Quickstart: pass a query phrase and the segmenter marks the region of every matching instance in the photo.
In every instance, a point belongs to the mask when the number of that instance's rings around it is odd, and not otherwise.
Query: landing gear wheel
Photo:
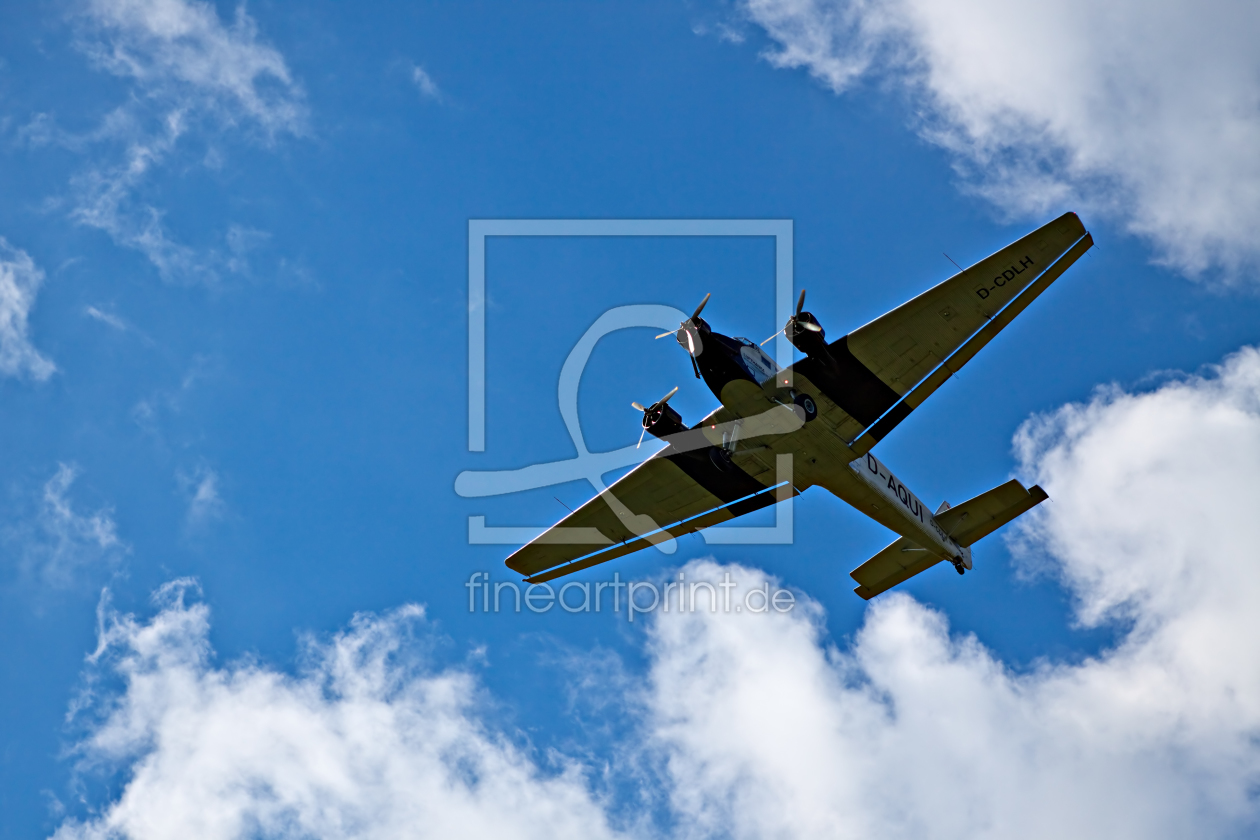
[[[959,575],[964,575],[966,570],[962,561],[960,560],[953,561],[955,569]]]
[[[730,471],[734,466],[729,452],[722,448],[714,447],[710,449],[709,457],[711,461],[716,468],[723,472]]]
[[[816,404],[812,397],[806,394],[796,394],[793,399],[794,404],[800,407],[804,412],[804,416],[805,422],[809,422],[816,418],[818,412]]]

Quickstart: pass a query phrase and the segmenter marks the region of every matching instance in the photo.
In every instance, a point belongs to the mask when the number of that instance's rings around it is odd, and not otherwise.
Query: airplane
[[[506,566],[538,584],[707,528],[790,498],[819,485],[899,535],[894,542],[852,571],[856,594],[867,600],[944,561],[961,575],[974,567],[970,546],[1048,498],[1042,488],[1012,480],[954,507],[945,502],[932,512],[871,450],[1023,311],[1094,244],[1077,215],[1069,212],[865,325],[829,343],[820,320],[804,308],[804,290],[782,331],[805,358],[782,370],[755,342],[718,333],[701,316],[710,294],[672,334],[689,356],[693,370],[721,402],[721,407],[690,427],[669,403],[678,387],[648,406],[631,403],[642,414],[640,444],[647,433],[668,444],[602,492],[507,558]]]

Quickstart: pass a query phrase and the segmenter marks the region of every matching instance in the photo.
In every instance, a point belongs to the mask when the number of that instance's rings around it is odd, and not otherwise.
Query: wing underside
[[[1067,213],[929,290],[828,345],[831,361],[827,363],[809,357],[791,368],[818,385],[823,393],[873,436],[862,445],[854,447],[856,455],[865,453],[1003,329],[1093,244],[1076,214]],[[847,439],[857,441],[858,433]]]
[[[666,447],[508,558],[507,566],[531,578],[561,566],[556,576],[577,570],[569,564],[597,553],[600,562],[738,516],[774,502],[776,496],[764,492],[780,483],[766,469],[755,469],[748,459],[723,459],[698,428],[671,438]]]

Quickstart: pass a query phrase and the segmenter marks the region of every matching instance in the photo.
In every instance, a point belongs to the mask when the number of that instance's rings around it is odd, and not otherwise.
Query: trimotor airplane
[[[545,582],[726,521],[820,486],[900,535],[898,539],[852,572],[857,594],[866,600],[945,560],[961,574],[972,568],[971,545],[1048,498],[1040,486],[1026,488],[1014,479],[955,507],[943,502],[933,513],[870,450],[967,362],[1094,244],[1075,213],[1067,213],[866,325],[830,343],[817,317],[804,309],[804,290],[782,332],[806,358],[783,370],[753,342],[716,333],[701,316],[709,295],[673,335],[689,354],[694,371],[721,401],[721,407],[690,427],[668,403],[678,387],[650,406],[631,404],[642,413],[642,429],[668,445],[511,556],[505,563],[532,583]]]

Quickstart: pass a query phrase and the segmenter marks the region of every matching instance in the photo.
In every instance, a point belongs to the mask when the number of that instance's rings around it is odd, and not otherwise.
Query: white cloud
[[[226,266],[229,271],[236,274],[250,274],[252,270],[249,260],[250,253],[266,243],[271,238],[268,232],[234,224],[229,226],[227,233],[225,237],[228,250]]]
[[[184,129],[184,113],[176,111],[167,115],[163,133],[133,138],[127,149],[124,163],[104,169],[90,169],[72,180],[76,196],[71,215],[77,222],[104,231],[117,243],[145,254],[164,280],[213,282],[216,277],[212,264],[193,249],[172,240],[162,221],[163,213],[155,207],[136,200],[135,191],[174,148]]]
[[[36,380],[47,380],[56,369],[55,365],[37,351],[30,341],[28,319],[38,291],[44,280],[44,274],[27,253],[10,245],[4,238],[0,236],[0,375],[13,376],[27,376]]]
[[[112,510],[106,507],[90,513],[77,511],[69,496],[71,488],[79,474],[77,466],[63,463],[43,486],[32,515],[5,528],[5,540],[16,549],[23,573],[49,586],[63,588],[82,582],[83,573],[98,571],[113,566],[128,549],[118,536]]]
[[[1038,218],[1078,203],[1078,209],[1109,214],[1153,244],[1161,259],[1190,275],[1219,267],[1229,279],[1260,264],[1260,247],[1254,234],[1260,220],[1260,55],[1253,46],[1260,35],[1260,6],[1217,0],[1199,2],[1119,0],[1102,6],[1081,0],[1055,4],[978,0],[942,4],[924,0],[744,0],[743,9],[778,45],[765,55],[775,66],[804,68],[839,93],[865,75],[886,74],[902,81],[914,97],[923,135],[953,152],[969,186],[1010,214]]]
[[[176,476],[188,499],[187,524],[194,528],[198,528],[222,517],[227,509],[219,491],[219,476],[215,470],[204,464],[200,464],[191,474],[180,473]]]
[[[630,766],[647,802],[667,800],[676,836],[914,838],[1219,838],[1251,836],[1260,822],[1260,638],[1257,483],[1260,467],[1260,351],[1247,348],[1205,375],[1180,378],[1141,394],[1102,389],[1091,400],[1030,421],[1017,439],[1023,470],[1046,486],[1052,499],[1030,515],[1017,542],[1023,557],[1059,574],[1086,625],[1115,621],[1117,643],[1089,658],[1013,670],[974,637],[951,635],[945,616],[895,591],[872,602],[861,630],[841,647],[826,640],[820,606],[802,596],[792,613],[657,613],[647,634],[647,685],[632,703],[604,712],[630,716],[636,730],[609,764]],[[559,758],[559,776],[487,725],[471,675],[409,660],[405,640],[419,609],[356,619],[350,630],[311,649],[312,666],[294,678],[250,662],[214,668],[206,639],[206,608],[182,604],[174,590],[152,622],[115,617],[104,628],[99,663],[111,662],[126,684],[121,698],[93,703],[104,717],[80,747],[82,756],[126,771],[118,795],[86,823],[65,823],[59,837],[393,836],[539,832],[604,835],[610,822],[640,828],[601,795],[594,776]],[[726,570],[746,588],[767,580],[763,572],[701,561],[685,567],[687,580],[719,580]],[[989,574],[981,551],[974,574]]]
[[[424,97],[438,101],[442,101],[442,93],[437,84],[423,68],[414,64],[411,68],[411,77],[413,82]]]
[[[89,28],[83,45],[90,57],[111,73],[132,79],[147,96],[166,98],[183,110],[195,107],[210,109],[226,122],[253,121],[271,137],[281,133],[303,133],[306,117],[300,89],[292,77],[280,52],[259,40],[257,25],[240,5],[233,24],[225,27],[212,4],[195,0],[88,0],[82,11]]]
[[[196,354],[180,379],[178,385],[154,390],[135,404],[129,414],[142,431],[160,441],[179,424],[174,421],[186,412],[188,401],[203,382],[216,378],[220,373],[221,360],[211,356]],[[187,474],[177,474],[176,479],[182,483],[189,483],[193,480]],[[190,437],[178,445],[186,448],[194,442]]]
[[[118,316],[104,311],[94,306],[88,305],[83,312],[90,317],[118,331],[127,331],[127,324]]]
[[[1260,349],[1245,348],[1201,375],[1181,377],[1147,393],[1127,393],[1117,387],[1101,388],[1088,404],[1072,404],[1026,423],[1015,440],[1025,473],[1036,474],[1055,502],[1031,517],[1021,536],[1023,554],[1035,560],[1038,551],[1051,556],[1078,601],[1081,618],[1090,626],[1115,617],[1134,621],[1144,639],[1161,626],[1177,631],[1185,617],[1205,616],[1220,607],[1219,620],[1260,630],[1260,616],[1253,616],[1236,602],[1260,596],[1260,567],[1249,561],[1251,542],[1260,537],[1260,517],[1253,515],[1260,493]],[[1206,656],[1201,664],[1210,665],[1218,657]]]
[[[357,616],[350,629],[323,643],[309,642],[307,670],[294,678],[249,662],[215,667],[207,640],[208,609],[184,603],[185,580],[159,592],[161,612],[146,624],[127,616],[106,615],[94,662],[110,665],[126,684],[125,692],[79,750],[84,762],[127,766],[130,772],[121,795],[93,819],[62,824],[56,838],[273,837],[597,838],[614,836],[576,767],[563,761],[555,771],[545,773],[530,754],[480,723],[476,681],[464,671],[433,668],[408,640],[415,627],[426,631],[420,607],[405,607],[381,617]]]
[[[1073,405],[1028,424],[1019,437],[1024,470],[1051,494],[1025,526],[1020,544],[1063,577],[1085,625],[1114,620],[1122,631],[1116,646],[1078,664],[1043,662],[1029,673],[1015,673],[973,637],[950,637],[945,616],[897,593],[875,601],[854,643],[841,651],[825,645],[815,609],[784,616],[677,615],[653,625],[649,728],[669,761],[675,806],[687,823],[730,836],[978,838],[1137,838],[1249,836],[1259,823],[1260,742],[1260,565],[1254,562],[1260,538],[1260,352],[1248,348],[1205,377],[1189,377],[1144,394],[1105,389],[1086,405]],[[687,577],[713,575],[696,567]]]
[[[138,197],[138,192],[176,152],[182,140],[191,134],[235,129],[250,132],[270,146],[282,135],[303,135],[307,131],[305,97],[277,49],[261,41],[254,21],[240,5],[233,23],[225,26],[211,4],[192,0],[90,0],[79,8],[80,46],[97,66],[132,83],[128,103],[112,111],[95,131],[77,137],[55,128],[49,115],[39,114],[21,134],[34,146],[54,143],[86,153],[102,145],[123,147],[121,153],[105,152],[102,159],[72,180],[74,220],[103,231],[122,246],[142,252],[167,281],[215,282],[221,265],[235,272],[240,265],[229,228],[229,256],[212,251],[204,253],[181,243],[168,231],[162,210]],[[202,158],[206,167],[222,166],[221,154],[211,147]]]

